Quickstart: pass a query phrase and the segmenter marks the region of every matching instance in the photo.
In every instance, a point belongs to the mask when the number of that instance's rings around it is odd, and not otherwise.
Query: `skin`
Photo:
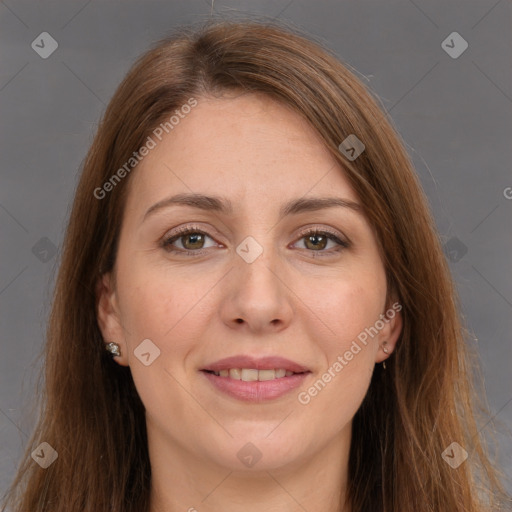
[[[199,103],[144,159],[132,174],[113,275],[105,274],[99,283],[98,321],[105,340],[120,343],[121,355],[114,360],[131,368],[135,384],[146,409],[149,453],[152,467],[151,511],[289,511],[318,510],[338,512],[340,499],[345,495],[352,420],[368,389],[374,366],[392,354],[403,323],[398,312],[306,406],[297,400],[298,393],[309,388],[350,347],[353,340],[387,311],[385,272],[374,234],[364,215],[343,206],[278,217],[280,205],[294,198],[333,196],[361,203],[344,175],[315,132],[295,112],[258,94],[232,94],[216,98],[198,98]],[[245,403],[218,392],[199,370],[209,363],[236,354],[284,356],[312,370],[301,388],[264,403]],[[226,197],[234,204],[231,215],[180,205],[161,208],[142,220],[149,207],[174,194],[191,192]],[[207,233],[203,246],[188,235],[171,242],[175,249],[205,250],[200,256],[169,253],[161,241],[175,234],[173,229],[191,224]],[[351,245],[336,253],[337,242],[313,244],[300,231],[304,227],[333,230]],[[263,253],[250,264],[238,255],[235,248],[249,235],[263,247]],[[133,353],[144,338],[152,340],[161,354],[147,367]],[[236,453],[250,441],[263,455],[253,467],[244,466]],[[382,350],[384,340],[389,353]]]

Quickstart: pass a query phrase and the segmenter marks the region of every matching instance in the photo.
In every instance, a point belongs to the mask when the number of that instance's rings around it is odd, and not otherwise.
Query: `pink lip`
[[[257,381],[247,382],[226,377],[215,376],[217,375],[204,371],[200,372],[219,390],[234,398],[248,402],[261,402],[280,397],[301,385],[310,372],[302,373],[298,373],[288,377],[284,377],[267,381]]]
[[[245,355],[238,355],[219,360],[204,367],[201,372],[215,388],[239,400],[250,402],[260,402],[280,397],[301,385],[306,377],[311,373],[309,369],[293,361],[277,356],[270,356],[257,358]],[[266,369],[284,369],[296,373],[292,375],[267,381],[255,381],[247,382],[227,377],[221,377],[208,372],[227,370],[233,368],[265,370]]]
[[[241,368],[262,370],[269,369],[283,369],[292,371],[296,373],[307,372],[310,370],[290,360],[276,356],[272,356],[257,358],[245,355],[238,355],[219,360],[204,367],[202,370],[217,371],[235,368]]]

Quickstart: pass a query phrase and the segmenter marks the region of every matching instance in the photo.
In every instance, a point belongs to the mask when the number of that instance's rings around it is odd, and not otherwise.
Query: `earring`
[[[383,343],[382,350],[385,352],[383,353],[389,354],[389,349],[385,346],[387,343],[387,341],[384,341]],[[383,369],[386,370],[386,366],[385,359],[382,364],[383,364]]]
[[[106,350],[112,354],[114,356],[120,356],[121,354],[120,349],[120,345],[114,342],[108,342],[110,343],[106,344]]]

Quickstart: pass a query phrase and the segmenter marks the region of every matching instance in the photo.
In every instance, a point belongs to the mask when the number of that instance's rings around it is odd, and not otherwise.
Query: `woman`
[[[134,65],[111,100],[84,165],[68,227],[48,331],[44,409],[6,503],[16,511],[149,511],[275,510],[469,512],[497,509],[507,498],[480,441],[473,411],[474,394],[455,292],[424,195],[399,138],[369,92],[332,54],[312,41],[278,25],[249,22],[223,22],[182,30],[153,48]]]

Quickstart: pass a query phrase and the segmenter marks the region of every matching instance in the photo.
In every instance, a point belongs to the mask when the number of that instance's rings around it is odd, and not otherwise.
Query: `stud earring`
[[[121,354],[120,349],[120,345],[114,342],[108,342],[110,343],[106,344],[106,350],[112,354],[114,356],[120,356]]]

